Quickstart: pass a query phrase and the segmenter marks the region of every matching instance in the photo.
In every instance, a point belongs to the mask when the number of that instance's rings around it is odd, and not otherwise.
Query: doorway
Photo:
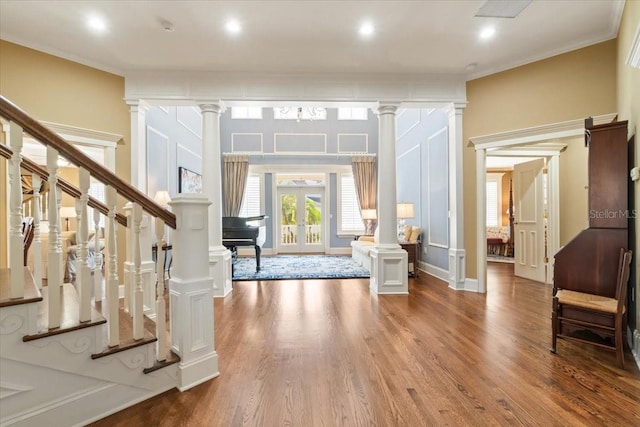
[[[277,252],[285,254],[302,253],[324,253],[326,240],[325,227],[325,187],[317,185],[304,185],[298,186],[282,185],[277,188],[277,198],[278,226],[276,230],[277,240]]]

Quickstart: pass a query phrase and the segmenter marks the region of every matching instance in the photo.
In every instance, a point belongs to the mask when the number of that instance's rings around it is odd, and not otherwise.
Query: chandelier
[[[326,119],[326,109],[318,107],[285,107],[283,108],[276,108],[276,115],[283,119],[296,119],[297,123],[303,120],[309,120],[311,121],[321,119]]]

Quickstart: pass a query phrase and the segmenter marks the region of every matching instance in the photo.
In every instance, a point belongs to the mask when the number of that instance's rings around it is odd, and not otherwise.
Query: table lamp
[[[414,207],[414,203],[407,203],[403,202],[397,204],[398,233],[398,240],[404,240],[404,232],[405,220],[409,218],[415,218]]]
[[[374,224],[377,217],[376,209],[361,209],[361,216],[365,224],[365,235],[369,236],[374,234]]]

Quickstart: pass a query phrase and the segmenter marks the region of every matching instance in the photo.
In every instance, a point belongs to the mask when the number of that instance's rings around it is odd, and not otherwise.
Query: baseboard
[[[445,282],[448,282],[448,278],[449,272],[446,270],[436,266],[426,263],[422,261],[418,261],[418,268],[423,271],[430,275],[439,279]]]
[[[349,257],[352,253],[352,251],[351,247],[345,247],[341,248],[328,248],[325,250],[325,254],[328,255],[349,255]]]
[[[465,291],[474,292],[479,292],[478,279],[466,278],[465,281],[465,285],[464,289]]]
[[[423,271],[430,275],[447,283],[449,282],[449,271],[433,265],[426,263],[422,261],[418,261],[418,268]],[[477,279],[465,278],[464,289],[460,289],[462,290],[472,292],[479,292],[478,287],[478,283]]]
[[[336,247],[334,248],[329,248],[325,249],[325,255],[351,255],[351,247]],[[255,256],[255,251],[253,247],[238,247],[238,256],[246,257],[250,257]],[[275,249],[271,248],[263,248],[261,254],[263,256],[272,256],[277,255]]]

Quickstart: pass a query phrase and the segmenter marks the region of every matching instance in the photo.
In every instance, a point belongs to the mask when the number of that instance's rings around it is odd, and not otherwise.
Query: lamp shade
[[[362,209],[361,211],[361,215],[363,220],[370,220],[377,219],[376,209]]]
[[[154,197],[154,200],[156,203],[164,208],[168,207],[171,200],[170,195],[169,197],[168,191],[164,190],[160,190],[162,191],[157,191]]]
[[[63,218],[71,218],[76,217],[76,211],[75,207],[61,207],[60,210],[60,217]]]
[[[414,208],[414,204],[412,203],[398,203],[397,206],[397,217],[403,219],[409,218],[413,218],[415,217]]]

